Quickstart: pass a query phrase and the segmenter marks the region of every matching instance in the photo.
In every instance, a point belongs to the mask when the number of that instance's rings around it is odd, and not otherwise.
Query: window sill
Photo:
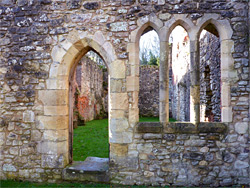
[[[207,133],[224,133],[227,131],[227,127],[228,127],[226,123],[214,122],[202,122],[198,124],[198,126],[192,123],[188,122],[170,122],[165,125],[167,126],[163,126],[163,124],[159,122],[139,122],[136,127],[138,133],[171,133],[188,134]]]

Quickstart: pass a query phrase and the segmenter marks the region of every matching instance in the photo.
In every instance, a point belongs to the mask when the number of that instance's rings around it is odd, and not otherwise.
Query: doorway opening
[[[72,72],[70,82],[70,115],[71,136],[71,161],[84,161],[87,157],[109,158],[108,117],[108,72],[107,67],[102,57],[91,48],[79,61]]]

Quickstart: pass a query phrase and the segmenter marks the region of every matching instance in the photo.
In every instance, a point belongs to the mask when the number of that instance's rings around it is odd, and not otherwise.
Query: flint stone
[[[11,172],[15,172],[18,170],[15,168],[16,167],[11,164],[4,164],[3,167],[3,171]]]

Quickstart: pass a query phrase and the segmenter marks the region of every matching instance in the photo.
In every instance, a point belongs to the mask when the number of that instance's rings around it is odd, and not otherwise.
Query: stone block
[[[43,135],[43,140],[50,141],[67,141],[68,139],[68,137],[69,133],[67,129],[65,130],[44,130]]]
[[[139,77],[135,76],[128,76],[126,80],[127,84],[127,91],[139,91]]]
[[[117,60],[113,62],[112,63],[110,66],[110,77],[116,79],[123,79],[125,78],[126,68],[124,62],[125,61]]]
[[[125,111],[123,110],[111,110],[109,115],[111,119],[113,118],[117,119],[115,118],[125,118]]]
[[[42,167],[45,168],[61,168],[65,167],[66,163],[67,165],[67,160],[65,156],[66,156],[65,154],[57,155],[51,155],[43,154],[42,157]]]
[[[44,115],[52,116],[67,115],[68,115],[69,108],[66,104],[65,106],[44,106]]]
[[[133,133],[131,132],[125,131],[127,132],[123,131],[125,132],[112,132],[112,130],[109,134],[109,142],[112,143],[118,143],[122,144],[131,143],[133,138]]]
[[[48,90],[67,90],[69,87],[69,83],[67,77],[61,76],[62,77],[55,78],[51,78],[46,80],[46,85]]]
[[[110,146],[110,155],[120,157],[124,156],[125,158],[128,154],[128,144],[117,144],[111,143]]]
[[[19,152],[19,148],[17,147],[12,147],[9,149],[9,153],[12,155],[16,155],[17,156]]]
[[[233,115],[232,111],[232,107],[222,107],[221,110],[221,121],[225,123],[226,122],[232,122],[232,115]]]
[[[115,93],[118,92],[118,93],[122,92],[123,82],[123,80],[121,79],[110,79],[110,91],[111,93]]]
[[[30,175],[30,174],[29,170],[21,170],[20,168],[19,172],[19,176],[20,178],[24,178],[28,179]]]
[[[51,56],[53,60],[53,61],[57,62],[61,62],[63,58],[63,57],[66,53],[66,51],[62,48],[58,46],[56,46],[52,49]]]
[[[67,153],[68,151],[68,142],[66,141],[60,142],[44,141],[40,141],[42,142],[38,142],[37,147],[37,152],[44,154],[52,155],[63,154]]]
[[[111,23],[110,26],[110,30],[114,32],[123,31],[128,31],[128,23],[126,22],[113,22],[115,23]]]
[[[138,144],[137,146],[137,150],[140,152],[138,153],[143,153],[148,154],[152,152],[153,146],[151,143],[146,143],[144,144]]]
[[[16,172],[17,170],[15,166],[11,164],[3,164],[3,171],[6,172]]]
[[[128,98],[127,93],[112,93],[111,92],[110,97],[111,101],[110,99],[111,110],[127,110],[128,108]]]
[[[248,133],[248,122],[237,122],[235,125],[235,131],[239,134],[244,134]]]
[[[37,116],[37,120],[36,125],[37,129],[67,129],[68,127],[68,123],[69,121],[68,116]]]
[[[109,127],[110,127],[110,131],[113,132],[120,132],[124,131],[129,127],[128,120],[125,118],[120,118],[118,119],[111,119]]]
[[[23,113],[23,121],[29,123],[30,121],[30,123],[35,121],[35,115],[33,111],[28,110],[24,112]]]
[[[38,100],[40,100],[45,106],[49,105],[50,106],[56,106],[67,105],[68,103],[68,91],[66,90],[39,90],[38,93]]]
[[[162,138],[162,134],[155,134],[151,133],[147,133],[143,135],[143,139],[147,140],[151,140],[160,139]]]
[[[130,108],[129,111],[129,121],[130,125],[135,125],[135,123],[139,121],[139,108]]]

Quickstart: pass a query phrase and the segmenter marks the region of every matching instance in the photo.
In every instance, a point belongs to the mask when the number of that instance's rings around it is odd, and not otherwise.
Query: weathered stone
[[[235,131],[239,134],[243,134],[247,133],[248,129],[248,123],[246,122],[239,122],[235,124]]]
[[[237,160],[236,161],[234,164],[234,168],[238,169],[242,169],[250,167],[249,166],[248,162]]]
[[[162,134],[158,134],[146,133],[148,134],[144,134],[143,137],[145,140],[149,140],[160,139],[162,138]]]
[[[10,172],[16,172],[17,171],[16,167],[11,164],[3,164],[3,171]]]
[[[106,26],[109,28],[110,28],[110,30],[114,32],[123,31],[128,31],[128,26],[127,22],[115,22],[117,23],[112,23]]]

